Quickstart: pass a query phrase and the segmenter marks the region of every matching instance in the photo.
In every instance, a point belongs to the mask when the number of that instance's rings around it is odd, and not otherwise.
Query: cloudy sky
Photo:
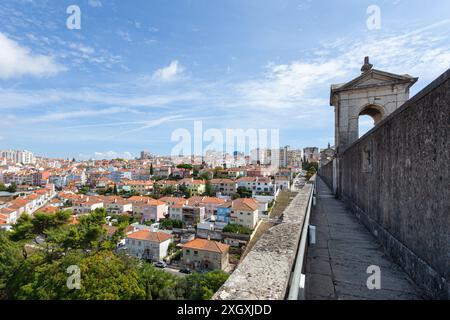
[[[316,0],[126,0],[1,0],[0,8],[0,148],[28,149],[39,155],[60,157],[95,158],[137,155],[140,150],[146,149],[159,154],[169,154],[175,143],[171,141],[171,133],[180,127],[192,131],[194,121],[203,121],[203,128],[280,129],[280,144],[295,147],[315,146],[324,147],[334,140],[334,113],[329,104],[330,84],[348,81],[359,75],[363,57],[369,55],[375,68],[401,74],[407,73],[421,78],[412,90],[413,95],[450,67],[450,0],[423,1],[419,0],[338,0],[334,1]],[[70,5],[77,5],[81,10],[81,29],[67,29],[67,9]],[[377,29],[367,27],[369,5],[378,5],[381,15],[381,27]],[[367,128],[368,122],[363,121],[362,126]]]

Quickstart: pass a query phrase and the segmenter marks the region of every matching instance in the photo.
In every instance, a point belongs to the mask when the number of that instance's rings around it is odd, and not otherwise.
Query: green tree
[[[209,300],[213,295],[223,284],[227,280],[229,276],[228,274],[220,270],[208,272],[204,274],[194,273],[184,278],[180,279],[175,290],[175,294],[179,299],[182,298],[190,300]]]
[[[43,234],[45,230],[55,228],[68,222],[71,215],[70,211],[59,211],[54,214],[49,214],[37,212],[32,220],[33,228],[34,226],[33,232],[36,234]]]
[[[170,299],[175,299],[174,289],[177,284],[177,277],[161,270],[156,269],[151,263],[144,262],[139,270],[140,278],[139,282],[141,286],[145,293],[145,300]]]
[[[154,170],[152,162],[150,166],[150,172],[149,170],[150,176],[152,176],[154,175]]]
[[[15,276],[18,269],[23,262],[24,258],[21,250],[19,245],[10,240],[8,236],[6,231],[0,229],[0,300],[11,298],[8,295],[8,284],[11,280]]]
[[[17,187],[16,183],[12,182],[14,183],[11,183],[9,187],[6,190],[7,192],[14,193],[17,191]]]
[[[210,180],[206,181],[205,188],[205,195],[208,196],[215,196],[215,194],[212,186],[210,181],[208,181]]]
[[[190,164],[180,164],[176,166],[178,167],[176,168],[188,170],[192,170],[193,168],[194,167]]]
[[[183,226],[183,222],[179,220],[169,219],[165,219],[160,221],[160,228],[170,230],[174,228],[182,228]]]
[[[244,234],[248,235],[252,233],[252,230],[249,228],[241,225],[235,224],[228,224],[228,225],[224,227],[223,232],[231,233]]]
[[[122,256],[120,257],[109,251],[101,251],[85,258],[80,262],[81,280],[81,289],[76,291],[75,295],[77,299],[88,300],[124,300],[143,299],[145,296],[145,292],[141,287],[139,283],[139,275],[135,262],[127,261],[128,257]]]
[[[12,229],[13,233],[12,233],[11,237],[14,241],[18,241],[28,239],[32,239],[34,236],[34,226],[32,222],[32,217],[24,212],[17,220],[16,224],[14,224]]]
[[[252,191],[247,189],[246,187],[238,187],[237,190],[238,195],[239,193],[240,198],[251,198],[252,196]]]
[[[170,185],[161,190],[160,195],[165,196],[167,196],[172,195],[175,191],[175,190],[174,186]]]

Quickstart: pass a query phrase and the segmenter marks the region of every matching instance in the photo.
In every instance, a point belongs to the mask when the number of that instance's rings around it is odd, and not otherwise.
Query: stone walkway
[[[311,224],[316,226],[316,244],[310,246],[307,257],[306,274],[306,298],[313,300],[398,300],[423,299],[421,293],[402,270],[386,256],[380,244],[346,207],[343,203],[335,198],[328,187],[321,179],[317,177],[317,206],[313,207],[311,215]],[[367,274],[367,268],[373,265],[379,266],[381,271],[381,290],[369,290],[366,283],[371,274]]]

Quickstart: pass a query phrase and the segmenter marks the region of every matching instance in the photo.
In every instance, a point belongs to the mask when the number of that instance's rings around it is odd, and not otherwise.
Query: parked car
[[[181,273],[188,274],[190,274],[193,272],[188,268],[185,268],[178,271]]]
[[[159,262],[155,262],[154,265],[155,267],[160,268],[166,268],[167,264],[166,263],[162,261],[157,261]]]

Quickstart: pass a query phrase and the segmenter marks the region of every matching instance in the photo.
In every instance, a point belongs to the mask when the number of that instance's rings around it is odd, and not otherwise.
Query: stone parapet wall
[[[313,190],[313,184],[306,184],[286,209],[283,214],[283,219],[282,223],[271,228],[262,236],[218,292],[214,295],[213,300],[285,300],[289,284],[290,279],[298,249],[302,228],[308,205],[308,201]]]
[[[450,141],[450,69],[364,136],[346,149],[339,157],[339,171],[338,192],[341,197],[380,241],[390,255],[430,297],[448,299],[450,294]],[[327,180],[330,176],[328,168],[322,168],[321,175]]]

